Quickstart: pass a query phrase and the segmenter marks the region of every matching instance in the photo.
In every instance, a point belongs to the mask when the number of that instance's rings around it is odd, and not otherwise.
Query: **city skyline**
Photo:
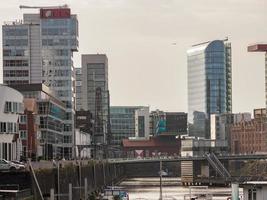
[[[193,44],[215,39],[223,39],[228,36],[232,44],[233,50],[233,112],[241,112],[245,111],[252,112],[252,108],[264,107],[264,61],[261,54],[252,54],[247,52],[246,48],[248,44],[264,40],[267,31],[264,27],[264,19],[267,15],[263,10],[267,3],[259,0],[255,2],[245,1],[207,1],[203,3],[188,1],[184,3],[180,1],[153,1],[153,5],[150,1],[126,1],[116,0],[111,2],[106,0],[94,1],[74,1],[47,1],[43,2],[11,0],[8,5],[3,5],[1,9],[2,15],[0,19],[2,24],[6,21],[11,21],[22,18],[22,13],[26,11],[18,8],[19,4],[42,6],[47,5],[59,5],[68,3],[73,13],[78,14],[80,37],[79,35],[80,46],[79,51],[75,56],[75,67],[81,67],[80,55],[86,53],[105,53],[109,58],[109,64],[111,105],[150,105],[152,110],[156,108],[168,111],[187,111],[187,76],[186,51]],[[31,13],[37,10],[26,10]],[[188,19],[188,23],[184,23],[184,19]]]

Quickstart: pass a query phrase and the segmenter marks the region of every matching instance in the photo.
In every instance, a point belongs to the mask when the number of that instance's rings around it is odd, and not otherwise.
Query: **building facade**
[[[93,131],[94,125],[93,127],[94,122],[92,114],[90,111],[86,111],[80,110],[81,111],[76,111],[75,117],[75,121],[76,129],[82,130],[81,131],[89,134],[92,135],[94,130]]]
[[[223,114],[211,114],[210,117],[210,135],[211,139],[216,140],[226,140],[230,142],[230,136],[229,138],[230,130],[231,126],[236,123],[238,123],[242,121],[251,121],[251,113],[225,113]]]
[[[82,56],[82,110],[89,110],[92,114],[95,121],[94,126],[94,134],[92,135],[92,139],[94,143],[106,144],[109,143],[110,135],[108,135],[110,131],[109,102],[108,76],[108,57],[104,54],[87,54]]]
[[[72,159],[72,153],[71,149],[65,147],[64,142],[64,130],[66,111],[66,107],[64,103],[60,99],[56,97],[55,93],[50,88],[43,84],[25,84],[23,85],[12,85],[12,87],[19,91],[23,94],[24,98],[31,98],[36,99],[37,105],[37,114],[39,125],[39,134],[37,134],[38,150],[37,156],[46,159],[61,158]]]
[[[150,134],[155,136],[158,135],[183,135],[187,133],[187,114],[183,112],[166,112],[160,111],[156,110],[158,111],[152,111],[150,114]]]
[[[56,94],[65,104],[67,108],[64,127],[64,148],[71,152],[73,151],[74,121],[75,97],[73,57],[73,52],[78,50],[78,25],[77,16],[72,14],[70,9],[66,7],[62,8],[40,9],[38,14],[24,14],[23,20],[6,23],[2,26],[3,36],[3,79],[4,83],[10,85],[19,84],[42,83],[55,90]]]
[[[112,106],[111,105],[110,110],[111,134],[112,136],[111,139],[111,145],[119,146],[122,144],[122,140],[124,139],[128,139],[130,137],[135,137],[135,111],[142,108],[142,106]]]
[[[21,93],[14,89],[4,85],[0,85],[0,92],[1,94],[0,103],[1,104],[0,109],[0,159],[13,160],[19,160],[22,152],[22,147],[21,140],[19,136],[19,127],[18,129],[19,114],[24,114],[23,107],[23,96]]]
[[[189,134],[192,136],[210,138],[210,114],[231,113],[232,109],[232,97],[231,52],[231,44],[222,40],[215,40],[209,42],[198,44],[191,47],[187,52],[188,74],[188,114]]]
[[[22,144],[22,149],[21,160],[27,160],[27,158],[31,158],[32,160],[36,160],[38,156],[38,146],[39,148],[38,134],[40,134],[39,129],[39,121],[37,113],[38,113],[38,108],[36,99],[32,98],[24,98],[23,102],[24,104],[24,113],[19,116],[19,134]]]
[[[75,86],[76,102],[76,110],[78,111],[82,110],[82,69],[80,68],[75,68]]]
[[[156,111],[151,111],[150,114],[150,123],[149,121],[150,125],[149,124],[150,128],[150,135],[154,136],[158,134],[159,129],[159,125],[160,121],[165,120],[165,112],[160,110],[154,110]],[[165,131],[165,124],[163,127]]]
[[[255,109],[254,112],[254,119],[253,119],[249,121],[241,120],[240,122],[232,124],[230,131],[231,153],[236,154],[251,154],[261,152],[267,152],[267,129],[265,121],[266,119],[266,109]]]
[[[135,137],[138,138],[149,138],[149,107],[145,107],[135,110]]]

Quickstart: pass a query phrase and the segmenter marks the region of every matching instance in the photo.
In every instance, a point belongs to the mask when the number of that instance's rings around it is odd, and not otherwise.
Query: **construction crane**
[[[55,9],[68,8],[68,5],[66,4],[59,6],[42,6],[44,7],[40,6],[30,6],[20,5],[19,8],[22,9]]]

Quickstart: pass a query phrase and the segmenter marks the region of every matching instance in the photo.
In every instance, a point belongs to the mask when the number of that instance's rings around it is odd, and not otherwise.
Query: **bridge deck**
[[[192,156],[186,157],[154,157],[134,158],[126,158],[110,159],[106,160],[110,163],[146,163],[161,162],[159,161],[166,162],[170,162],[189,161],[197,161],[206,160],[206,159],[205,155],[201,156],[196,156],[190,157]],[[217,156],[219,160],[252,160],[267,159],[267,154],[262,154],[260,155],[225,155]]]

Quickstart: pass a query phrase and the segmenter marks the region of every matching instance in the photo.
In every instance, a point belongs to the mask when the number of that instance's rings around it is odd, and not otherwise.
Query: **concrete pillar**
[[[55,198],[54,189],[52,189],[54,188],[50,189],[50,200],[54,200]]]
[[[72,185],[73,184],[69,183],[69,199],[67,200],[72,200]]]
[[[88,185],[87,178],[84,178],[84,194],[86,196],[84,196],[86,200],[88,197]]]
[[[204,162],[201,162],[201,176],[208,177],[210,176],[209,171],[209,167],[208,163]]]
[[[239,200],[239,184],[237,183],[233,183],[231,184],[232,192],[232,200]]]

